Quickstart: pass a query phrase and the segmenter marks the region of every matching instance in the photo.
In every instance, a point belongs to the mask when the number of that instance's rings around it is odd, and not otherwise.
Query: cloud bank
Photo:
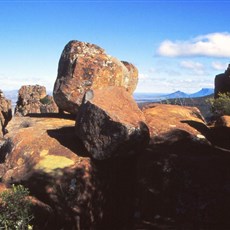
[[[157,54],[161,56],[170,57],[187,57],[196,56],[213,57],[226,58],[230,57],[230,33],[210,33],[210,34],[198,36],[193,39],[185,41],[174,41],[166,40],[161,43],[157,51]]]

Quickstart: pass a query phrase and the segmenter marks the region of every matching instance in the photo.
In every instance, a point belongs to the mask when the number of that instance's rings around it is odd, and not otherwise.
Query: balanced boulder
[[[127,93],[125,89],[121,87],[109,87],[104,89],[87,91],[85,95],[81,106],[78,113],[76,125],[76,134],[82,141],[84,145],[93,158],[101,160],[113,157],[119,155],[130,154],[147,144],[149,140],[149,131],[145,123],[145,119],[143,114],[138,107],[131,95]]]
[[[6,99],[2,91],[0,89],[0,137],[1,137],[6,133],[6,129],[5,129],[9,121],[11,120],[12,116],[12,110],[11,101]]]
[[[71,113],[76,114],[80,105],[81,105],[82,99],[86,91],[90,89],[99,89],[111,86],[120,86],[125,88],[125,90],[132,94],[136,87],[138,79],[138,71],[133,65],[127,62],[122,62],[117,59],[106,54],[104,50],[98,46],[93,44],[77,41],[70,41],[65,47],[60,58],[58,70],[58,75],[54,87],[53,97],[56,103],[60,109]]]
[[[39,113],[37,114],[44,113],[53,113],[58,112],[58,108],[54,101],[52,96],[47,95],[45,86],[35,85],[25,85],[20,88],[18,95],[18,99],[17,104],[15,110],[15,115],[18,116],[24,116],[28,114],[35,113]]]

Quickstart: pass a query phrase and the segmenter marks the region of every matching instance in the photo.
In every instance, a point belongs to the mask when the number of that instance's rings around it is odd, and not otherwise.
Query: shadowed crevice
[[[81,141],[75,134],[75,127],[62,127],[64,128],[49,130],[47,130],[48,135],[53,138],[54,138],[63,146],[64,146],[70,150],[75,153],[79,156],[85,157],[89,157],[89,153],[88,152],[85,148]]]

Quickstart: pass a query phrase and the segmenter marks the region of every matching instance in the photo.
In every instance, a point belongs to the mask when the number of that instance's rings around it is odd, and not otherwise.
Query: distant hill
[[[176,92],[169,94],[165,96],[166,99],[179,98],[188,98],[189,96],[189,94],[187,94],[181,91],[176,91]]]
[[[212,88],[202,88],[201,90],[195,93],[191,94],[189,94],[189,97],[195,98],[196,97],[202,97],[210,95],[214,93],[214,89]]]
[[[202,97],[210,95],[214,93],[214,89],[212,88],[202,88],[201,90],[197,92],[192,94],[188,94],[181,91],[177,91],[173,93],[169,94],[165,96],[166,99],[181,98],[191,98]]]

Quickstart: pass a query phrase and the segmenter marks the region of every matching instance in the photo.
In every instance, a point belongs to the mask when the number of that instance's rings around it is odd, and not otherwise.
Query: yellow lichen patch
[[[42,157],[47,155],[49,151],[50,150],[42,150],[40,153],[41,158]]]
[[[41,170],[47,173],[51,173],[53,171],[57,169],[64,168],[70,166],[74,164],[74,161],[68,158],[63,156],[49,155],[45,155],[43,159],[42,159],[35,165],[35,169],[37,170]]]
[[[17,165],[20,166],[24,164],[24,160],[21,158],[20,157],[17,161]]]

